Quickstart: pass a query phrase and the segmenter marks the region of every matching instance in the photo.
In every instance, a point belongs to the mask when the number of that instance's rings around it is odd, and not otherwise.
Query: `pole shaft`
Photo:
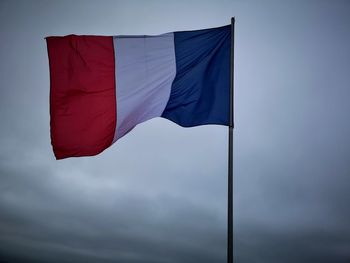
[[[234,111],[233,113],[234,105],[234,47],[235,19],[233,16],[231,19],[231,35],[230,70],[230,104],[229,127],[228,150],[228,214],[227,221],[228,219],[227,226],[228,224],[227,231],[227,263],[233,263],[233,138],[234,116]]]

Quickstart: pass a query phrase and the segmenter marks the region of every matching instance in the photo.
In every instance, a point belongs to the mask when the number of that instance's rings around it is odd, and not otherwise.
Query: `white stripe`
[[[123,136],[138,124],[152,118],[161,116],[169,99],[171,86],[176,74],[176,67],[174,41],[173,33],[169,33],[157,36],[118,36],[114,37],[114,41],[116,78],[116,89],[117,125],[114,138],[114,142]]]

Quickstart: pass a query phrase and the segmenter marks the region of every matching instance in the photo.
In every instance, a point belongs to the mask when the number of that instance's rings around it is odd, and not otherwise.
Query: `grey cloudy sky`
[[[86,1],[8,1],[0,0],[0,121],[0,262],[130,262],[161,263],[226,262],[226,202],[227,128],[218,126],[183,128],[159,117],[141,125],[97,157],[55,160],[51,149],[49,133],[49,72],[45,36],[75,34],[121,35],[130,34],[157,34],[173,31],[207,28],[228,24],[232,16],[236,16],[236,38],[234,176],[234,249],[235,263],[314,262],[350,263],[350,120],[350,1]]]

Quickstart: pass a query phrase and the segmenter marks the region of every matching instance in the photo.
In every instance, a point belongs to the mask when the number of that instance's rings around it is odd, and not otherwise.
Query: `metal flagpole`
[[[234,116],[234,111],[233,113],[234,105],[234,47],[235,19],[233,16],[231,19],[231,44],[230,67],[230,108],[229,123],[228,158],[228,214],[227,221],[228,219],[227,225],[228,223],[227,232],[227,263],[233,263],[233,138]]]

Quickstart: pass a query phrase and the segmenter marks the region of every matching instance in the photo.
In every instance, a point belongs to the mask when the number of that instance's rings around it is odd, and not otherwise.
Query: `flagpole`
[[[228,224],[227,231],[227,263],[233,263],[233,138],[234,116],[234,111],[233,113],[234,105],[234,49],[235,17],[231,17],[231,41],[230,64],[230,104],[229,127],[228,150],[228,214],[227,221],[228,219],[227,226]]]

